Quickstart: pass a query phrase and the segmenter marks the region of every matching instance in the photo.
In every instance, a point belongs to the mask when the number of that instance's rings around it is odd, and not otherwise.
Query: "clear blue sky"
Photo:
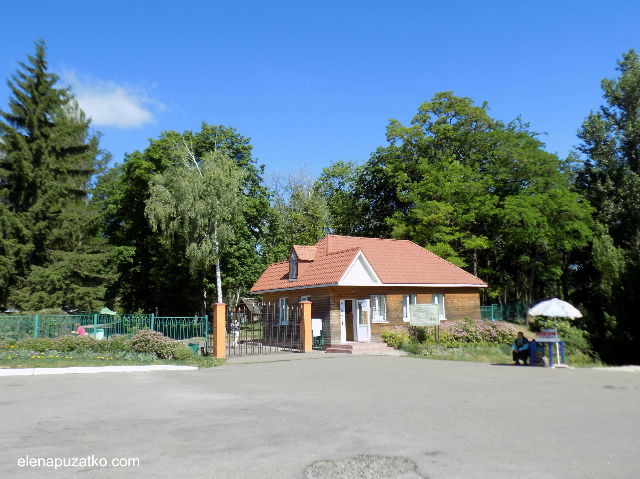
[[[640,2],[635,0],[585,1],[331,1],[114,1],[94,2],[38,0],[22,2],[4,1],[0,18],[0,77],[7,80],[21,61],[34,52],[34,41],[42,37],[47,43],[50,69],[73,86],[82,107],[92,116],[95,128],[104,134],[101,144],[121,163],[125,153],[143,149],[164,130],[198,130],[202,122],[232,126],[251,139],[255,154],[270,172],[299,170],[303,163],[315,176],[334,160],[366,160],[377,147],[385,144],[385,129],[391,117],[408,124],[420,104],[440,91],[453,90],[456,95],[470,97],[478,104],[488,101],[492,116],[507,122],[519,115],[536,131],[549,133],[543,138],[548,150],[564,157],[577,142],[576,132],[587,114],[602,103],[600,79],[615,76],[616,59],[631,48],[640,49]],[[0,85],[0,108],[6,110],[10,92],[4,81]]]

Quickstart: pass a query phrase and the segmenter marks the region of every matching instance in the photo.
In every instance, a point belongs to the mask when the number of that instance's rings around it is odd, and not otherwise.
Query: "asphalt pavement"
[[[557,369],[504,366],[389,356],[355,356],[312,354],[235,360],[221,367],[191,371],[155,371],[143,373],[0,377],[0,477],[42,477],[327,478],[331,477],[476,478],[636,478],[640,467],[640,373],[633,370]],[[132,467],[115,467],[113,460],[134,459],[139,463]],[[52,464],[58,459],[77,464],[57,467]]]

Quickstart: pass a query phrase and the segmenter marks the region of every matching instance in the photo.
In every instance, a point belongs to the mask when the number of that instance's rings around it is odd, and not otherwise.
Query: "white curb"
[[[147,366],[116,366],[94,367],[79,367],[57,368],[36,368],[14,369],[0,369],[0,376],[20,376],[43,375],[72,374],[84,374],[107,373],[130,372],[165,371],[165,370],[174,371],[186,371],[197,370],[198,368],[194,366],[155,365]]]

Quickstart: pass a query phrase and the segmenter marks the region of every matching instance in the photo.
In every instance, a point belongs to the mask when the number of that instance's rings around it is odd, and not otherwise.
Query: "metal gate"
[[[276,353],[286,351],[301,351],[300,329],[301,309],[299,305],[289,306],[285,304],[256,302],[241,303],[232,310],[228,310],[226,316],[226,357]]]

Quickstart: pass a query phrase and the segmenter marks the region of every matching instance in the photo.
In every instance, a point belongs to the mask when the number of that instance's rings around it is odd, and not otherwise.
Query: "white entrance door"
[[[346,341],[346,337],[345,316],[345,300],[340,300],[340,323],[341,339],[341,343],[345,343]]]
[[[366,342],[370,341],[370,302],[367,298],[367,300],[356,300],[356,319],[357,341],[361,342],[365,341]]]

